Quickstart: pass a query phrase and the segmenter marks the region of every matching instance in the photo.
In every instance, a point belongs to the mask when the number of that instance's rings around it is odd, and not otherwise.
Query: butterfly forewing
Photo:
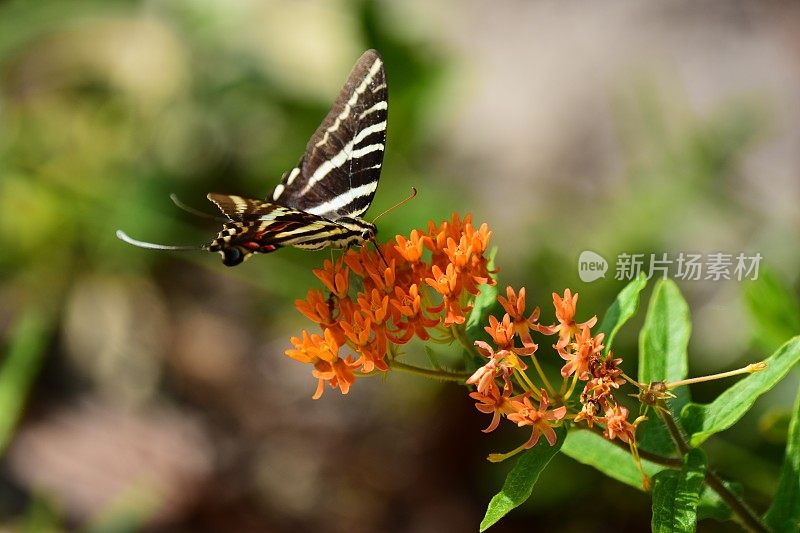
[[[377,187],[384,154],[388,111],[386,79],[382,60],[376,51],[370,49],[360,57],[332,108],[310,140],[305,153],[296,167],[286,174],[271,197],[274,202],[332,220],[344,217],[360,217],[369,208]]]

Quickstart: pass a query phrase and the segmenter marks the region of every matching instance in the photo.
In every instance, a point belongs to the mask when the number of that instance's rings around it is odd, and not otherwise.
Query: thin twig
[[[706,482],[732,510],[739,518],[744,526],[752,531],[767,533],[770,531],[757,514],[740,498],[726,487],[719,476],[711,470],[707,470],[705,477]],[[682,454],[686,454],[691,449],[683,434],[666,405],[661,400],[656,410],[664,421],[677,447]]]
[[[390,362],[390,368],[444,381],[451,381],[460,383],[464,383],[469,378],[471,374],[467,372],[463,372],[440,370],[419,367],[395,360]]]

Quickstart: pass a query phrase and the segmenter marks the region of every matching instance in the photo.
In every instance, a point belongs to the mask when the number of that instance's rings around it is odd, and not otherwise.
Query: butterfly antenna
[[[373,224],[381,217],[395,209],[401,206],[412,199],[417,195],[417,189],[412,186],[412,190],[411,194],[407,197],[384,211],[374,218],[372,221]]]
[[[179,208],[189,213],[202,218],[209,219],[224,223],[229,221],[227,219],[209,214],[194,208],[184,203],[179,199],[175,193],[171,193],[169,196],[170,200]]]
[[[164,245],[141,241],[132,238],[121,230],[117,230],[116,233],[117,238],[131,245],[141,248],[158,250],[177,251],[190,251],[207,250],[209,245],[193,246],[176,246]]]

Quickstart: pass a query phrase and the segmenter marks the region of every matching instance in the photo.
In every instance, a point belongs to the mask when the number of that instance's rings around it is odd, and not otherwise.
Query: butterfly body
[[[256,253],[269,253],[287,245],[307,250],[319,250],[326,247],[343,248],[362,244],[373,239],[377,231],[375,225],[357,217],[341,217],[335,220],[330,220],[308,213],[270,202],[230,195],[209,194],[209,199],[218,205],[222,211],[229,219],[208,247],[209,251],[221,253],[225,265],[234,267]]]
[[[373,240],[376,233],[375,225],[361,218],[372,202],[379,180],[385,146],[388,104],[385,74],[380,56],[372,49],[359,58],[333,106],[310,140],[297,166],[285,174],[268,199],[260,200],[230,195],[209,193],[208,198],[217,205],[228,220],[207,249],[221,254],[225,265],[235,266],[256,253],[269,253],[287,245],[308,250],[318,250],[326,247],[345,248]]]

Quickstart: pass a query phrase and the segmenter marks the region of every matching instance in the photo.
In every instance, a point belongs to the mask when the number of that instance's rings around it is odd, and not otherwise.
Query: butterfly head
[[[354,245],[363,244],[370,241],[374,241],[377,231],[377,227],[373,224],[357,217],[342,217],[335,220],[337,224],[344,227],[351,232],[351,236],[348,240],[347,246]]]

